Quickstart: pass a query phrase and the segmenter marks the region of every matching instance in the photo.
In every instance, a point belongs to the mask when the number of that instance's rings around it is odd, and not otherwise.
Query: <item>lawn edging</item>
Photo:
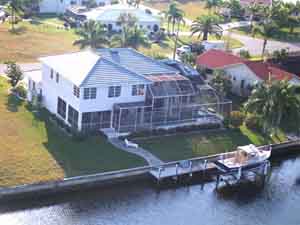
[[[139,179],[149,179],[151,169],[156,169],[159,167],[149,166],[143,166],[134,168],[101,173],[88,175],[79,176],[68,178],[61,180],[53,181],[42,183],[31,184],[12,187],[0,189],[0,200],[7,200],[30,197],[31,196],[47,195],[70,191],[77,191],[89,188],[102,187],[109,185],[113,185],[117,184],[131,181],[135,181]],[[288,141],[277,144],[271,144],[272,149],[272,153],[271,157],[278,156],[285,154],[295,153],[295,151],[298,151],[300,146],[300,139],[295,141]],[[206,160],[212,161],[219,158],[225,154],[230,154],[230,152],[208,156],[193,158],[189,160]],[[159,166],[166,166],[179,163],[181,161],[175,161],[171,162],[165,163]],[[268,145],[260,146],[261,147],[265,147]]]

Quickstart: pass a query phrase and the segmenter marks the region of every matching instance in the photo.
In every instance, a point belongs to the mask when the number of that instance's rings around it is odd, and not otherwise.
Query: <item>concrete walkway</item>
[[[136,148],[131,147],[127,147],[125,144],[125,142],[117,138],[110,138],[112,139],[108,139],[108,140],[111,144],[117,148],[122,150],[139,156],[143,158],[147,161],[150,166],[158,166],[164,163],[164,162],[148,151],[140,147]]]

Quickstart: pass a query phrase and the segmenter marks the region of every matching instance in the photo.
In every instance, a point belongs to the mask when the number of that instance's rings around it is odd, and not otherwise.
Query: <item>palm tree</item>
[[[81,49],[86,47],[90,47],[93,49],[104,47],[109,43],[108,34],[106,27],[102,24],[93,20],[90,20],[85,23],[84,23],[82,27],[77,30],[76,33],[81,37],[72,44],[77,45],[79,45]]]
[[[185,24],[184,17],[184,16],[183,12],[179,11],[177,12],[178,14],[176,16],[177,30],[175,40],[173,54],[173,60],[175,60],[177,48],[179,36],[180,26],[181,22],[183,24]]]
[[[263,57],[264,57],[267,44],[268,40],[269,39],[278,31],[278,27],[276,23],[272,21],[265,21],[265,22],[258,24],[260,25],[255,25],[253,28],[253,32],[251,32],[255,35],[258,34],[263,37],[262,58]]]
[[[261,6],[255,2],[254,4],[250,4],[247,8],[247,10],[250,14],[250,32],[253,28],[253,23],[255,15],[259,14],[259,13],[261,10]]]
[[[191,27],[191,28],[192,35],[199,33],[198,37],[199,39],[202,35],[202,40],[207,40],[209,34],[211,35],[215,35],[221,38],[223,30],[218,24],[220,20],[219,17],[218,17],[214,15],[204,15],[202,16],[197,18],[193,23]]]
[[[149,42],[145,31],[142,29],[141,29],[136,25],[133,27],[124,27],[122,34],[117,34],[113,35],[111,42],[111,44],[115,47],[131,47],[135,49],[137,49],[141,46],[147,47],[149,46]]]
[[[7,5],[8,10],[10,11],[11,17],[10,22],[11,26],[11,30],[14,31],[14,26],[17,22],[17,16],[18,16],[22,15],[23,11],[22,9],[23,3],[23,1],[21,0],[10,0]]]
[[[279,127],[284,123],[290,123],[293,119],[294,123],[299,124],[300,118],[300,105],[299,86],[291,84],[286,80],[276,81],[270,79],[263,83],[256,86],[248,100],[244,105],[246,112],[254,113],[260,116],[263,127],[263,132],[265,133],[268,131],[275,129],[276,133]]]
[[[222,4],[222,1],[220,0],[205,0],[205,7],[210,11],[214,10],[212,11],[216,12],[218,7]]]
[[[183,10],[179,9],[177,4],[175,2],[171,2],[173,3],[169,4],[168,9],[162,12],[167,20],[167,30],[169,34],[170,32],[170,24],[172,24],[172,33],[174,33],[176,22],[178,21],[178,17],[180,17],[184,14]]]

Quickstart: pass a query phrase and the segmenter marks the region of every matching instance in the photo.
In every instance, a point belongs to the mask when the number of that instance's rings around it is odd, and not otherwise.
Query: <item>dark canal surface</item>
[[[191,186],[168,189],[157,192],[152,184],[145,182],[123,185],[81,193],[73,193],[57,197],[51,197],[1,204],[0,209],[1,213],[0,220],[0,225],[126,225],[199,225],[203,224],[212,225],[300,225],[300,185],[296,181],[300,174],[300,157],[293,156],[281,161],[272,161],[272,173],[269,181],[265,188],[260,190],[250,188],[229,192],[225,195],[215,192],[215,182],[207,183],[202,190],[201,185],[196,184]]]

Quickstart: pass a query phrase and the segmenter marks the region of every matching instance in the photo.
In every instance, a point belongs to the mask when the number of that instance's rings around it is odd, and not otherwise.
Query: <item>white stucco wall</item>
[[[121,103],[136,102],[145,101],[145,95],[143,96],[132,96],[132,86],[130,85],[122,85],[121,88],[121,96],[117,97],[112,97],[110,98],[108,97],[109,87],[98,87],[97,90],[97,94],[96,99],[83,99],[83,95],[84,91],[83,88],[81,89],[80,104],[80,112],[85,112],[104,111],[111,110],[113,109],[113,105],[117,103]]]
[[[153,31],[155,25],[157,25],[159,30],[160,28],[160,23],[158,22],[151,22],[141,21],[137,21],[137,23],[138,27],[144,29],[146,33],[149,33]],[[112,26],[112,30],[118,32],[122,30],[122,26],[117,25],[117,21],[109,20],[102,21],[98,20],[103,24],[106,24],[108,26],[110,23]]]
[[[250,85],[252,86],[256,83],[261,81],[246,65],[242,64],[239,64],[235,65],[229,66],[225,68],[224,69],[226,73],[230,78],[232,82],[233,87],[232,88],[232,92],[238,95],[240,95],[242,94],[241,85],[242,80],[244,80],[244,87],[247,88],[249,84]]]
[[[60,75],[58,84],[57,82],[56,84],[56,74],[54,70],[54,75],[52,80],[50,77],[50,69],[48,66],[44,65],[42,67],[42,73],[43,95],[43,105],[51,112],[56,114],[57,112],[57,98],[59,97],[63,99],[67,104],[67,105],[70,104],[75,110],[79,111],[80,100],[75,96],[73,94],[73,84],[67,80],[66,80]]]
[[[66,116],[65,120],[67,123],[68,109],[68,105],[70,105],[79,112],[79,128],[81,124],[81,114],[84,112],[91,112],[112,110],[114,104],[119,103],[125,103],[145,101],[145,95],[141,96],[132,96],[132,85],[124,84],[121,88],[121,95],[118,97],[113,97],[109,98],[108,93],[109,87],[105,86],[97,87],[97,92],[96,99],[84,99],[84,88],[80,88],[80,97],[78,98],[73,95],[73,84],[68,80],[64,79],[63,75],[60,74],[59,79],[59,83],[56,83],[56,74],[54,69],[54,75],[52,80],[50,74],[51,69],[47,66],[43,64],[42,69],[43,99],[43,103],[44,107],[48,109],[52,113],[57,114],[57,101],[58,97],[62,98],[66,103],[67,107],[66,112]],[[146,85],[145,87],[145,93],[146,91]]]

